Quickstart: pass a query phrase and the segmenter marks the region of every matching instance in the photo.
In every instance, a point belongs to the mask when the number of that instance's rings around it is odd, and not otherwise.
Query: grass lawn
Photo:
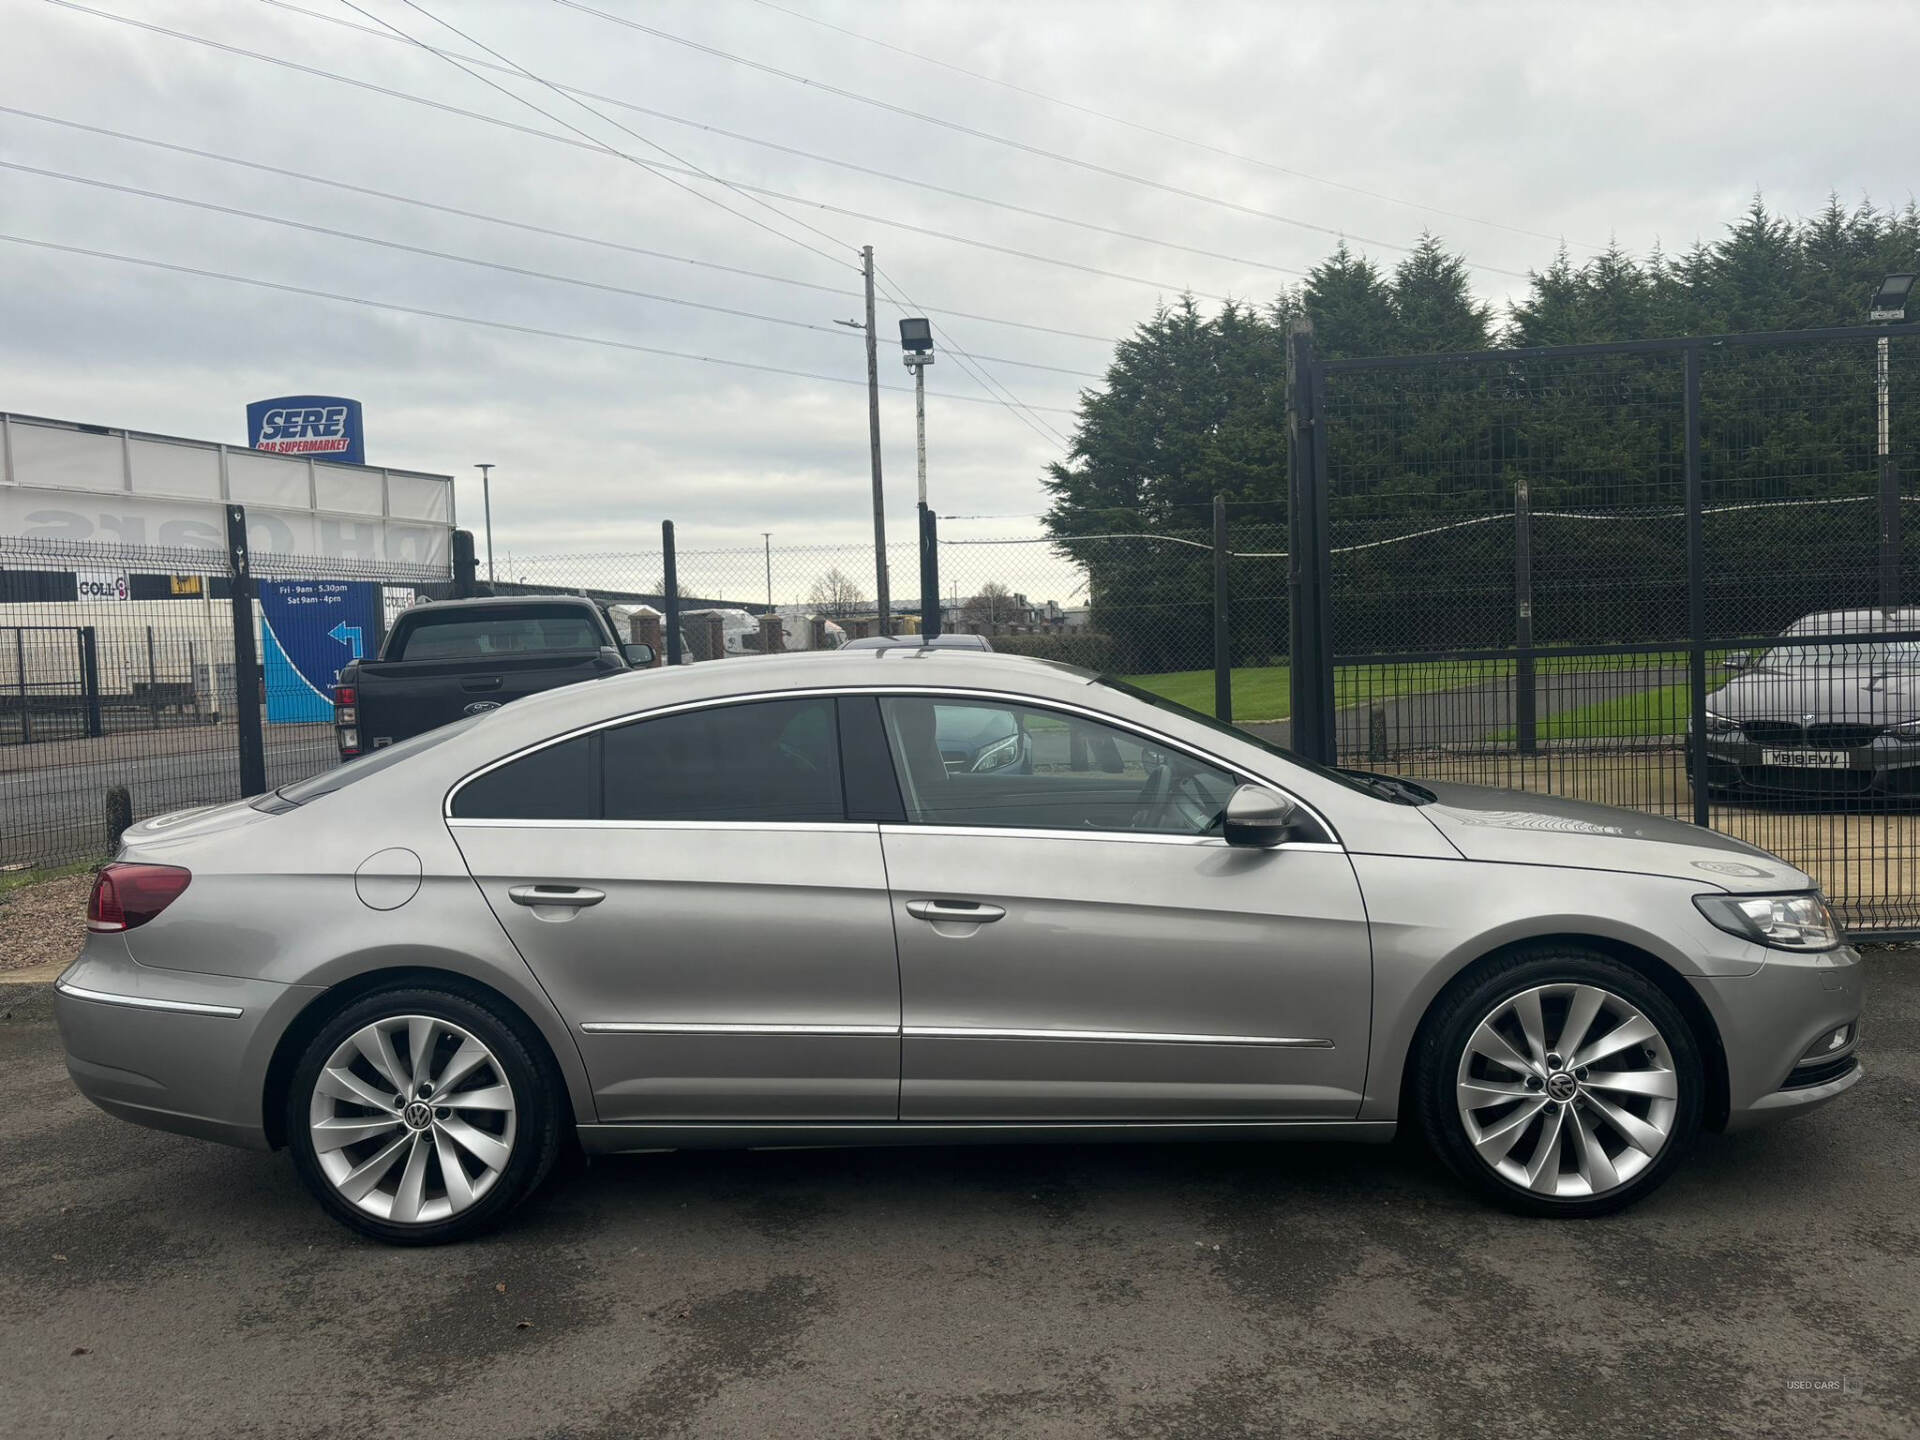
[[[90,872],[99,867],[108,857],[103,856],[97,859],[82,860],[63,865],[46,867],[26,867],[21,869],[0,871],[0,898],[4,898],[8,893],[54,879]]]
[[[1621,739],[1685,735],[1690,719],[1690,686],[1685,682],[1620,696],[1560,712],[1537,721],[1537,736],[1542,740]],[[1494,737],[1500,740],[1514,740],[1514,730],[1506,729]]]
[[[1345,708],[1374,700],[1439,691],[1510,678],[1514,672],[1511,660],[1491,661],[1439,661],[1389,665],[1343,664],[1336,668],[1336,708]],[[1283,665],[1237,668],[1231,673],[1236,723],[1260,723],[1287,719],[1290,714],[1289,666]],[[1124,676],[1129,682],[1209,715],[1214,713],[1214,674],[1211,669]],[[1636,654],[1592,657],[1542,657],[1535,663],[1538,674],[1580,670],[1614,670],[1658,663],[1666,657]],[[1686,712],[1683,699],[1679,713],[1683,728]]]

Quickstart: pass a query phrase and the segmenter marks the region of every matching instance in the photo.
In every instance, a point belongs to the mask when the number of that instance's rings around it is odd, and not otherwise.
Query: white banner
[[[128,576],[123,572],[91,571],[80,571],[76,573],[77,587],[77,597],[79,601],[126,601],[131,597]]]

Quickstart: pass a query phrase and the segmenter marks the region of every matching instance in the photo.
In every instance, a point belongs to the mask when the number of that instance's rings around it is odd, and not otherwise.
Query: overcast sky
[[[85,5],[565,137],[571,145],[36,0],[0,0],[0,104],[547,228],[829,287],[808,289],[501,226],[0,113],[0,159],[540,271],[826,327],[812,331],[508,273],[2,169],[0,232],[476,318],[863,381],[859,339],[831,324],[859,313],[856,247],[871,242],[887,275],[972,353],[1099,375],[1108,344],[943,315],[958,311],[1112,338],[1181,290],[1266,300],[1345,235],[1387,265],[1428,226],[1470,255],[1479,292],[1500,305],[1566,241],[1577,260],[1613,236],[1637,252],[1715,238],[1758,189],[1785,212],[1811,213],[1832,193],[1899,205],[1912,194],[1920,110],[1909,97],[1920,5],[1286,4],[778,0],[582,0],[696,44],[1225,203],[1190,198],[897,114],[542,0],[360,0],[363,9],[432,44],[484,59],[429,12],[544,79],[642,105],[654,115],[590,101],[644,141],[532,82],[483,70],[505,94],[333,0],[84,0]],[[364,401],[370,461],[458,475],[461,520],[478,528],[477,460],[495,462],[495,545],[522,555],[653,548],[666,517],[688,547],[854,543],[871,535],[865,399],[859,383],[830,383],[400,314],[13,244],[0,244],[0,409],[240,443],[247,400],[285,393],[339,393]],[[1034,411],[1024,423],[944,355],[928,377],[933,505],[951,515],[1026,516],[1044,507],[1038,476],[1061,453],[1083,377],[989,361],[983,368]],[[888,526],[909,539],[914,497],[912,406],[889,307],[881,307]],[[699,178],[685,188],[578,140],[569,124],[637,157],[689,167],[878,219],[776,201],[790,219]],[[1142,243],[860,172],[856,166],[1172,243]],[[783,7],[1001,81],[996,85],[784,13]],[[949,235],[1137,278],[1119,279],[955,242]],[[1031,522],[994,519],[946,533],[1030,533]]]

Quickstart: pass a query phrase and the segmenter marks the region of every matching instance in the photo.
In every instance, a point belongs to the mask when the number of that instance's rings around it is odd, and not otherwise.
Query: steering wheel
[[[1151,770],[1136,802],[1130,828],[1199,835],[1207,832],[1218,817],[1219,806],[1206,789],[1198,772],[1187,767],[1176,772],[1173,765],[1163,760]]]
[[[1174,784],[1172,767],[1163,760],[1148,771],[1147,778],[1136,798],[1133,812],[1129,822],[1129,828],[1148,830],[1161,828],[1162,812],[1166,809]]]

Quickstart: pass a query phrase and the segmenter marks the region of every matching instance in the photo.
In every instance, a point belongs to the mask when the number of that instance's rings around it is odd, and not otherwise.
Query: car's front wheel
[[[347,1006],[316,1034],[297,1064],[288,1100],[287,1135],[299,1175],[329,1213],[361,1233],[395,1244],[432,1244],[467,1238],[490,1226],[535,1188],[553,1165],[562,1131],[557,1095],[516,1028],[477,999],[447,990],[412,988],[375,993]]]
[[[1514,953],[1487,963],[1444,998],[1422,1032],[1414,1074],[1424,1132],[1442,1159],[1470,1185],[1506,1208],[1530,1215],[1577,1217],[1610,1213],[1635,1202],[1669,1178],[1697,1133],[1704,1105],[1704,1073],[1698,1043],[1685,1017],[1662,990],[1635,969],[1603,953],[1571,946]]]

